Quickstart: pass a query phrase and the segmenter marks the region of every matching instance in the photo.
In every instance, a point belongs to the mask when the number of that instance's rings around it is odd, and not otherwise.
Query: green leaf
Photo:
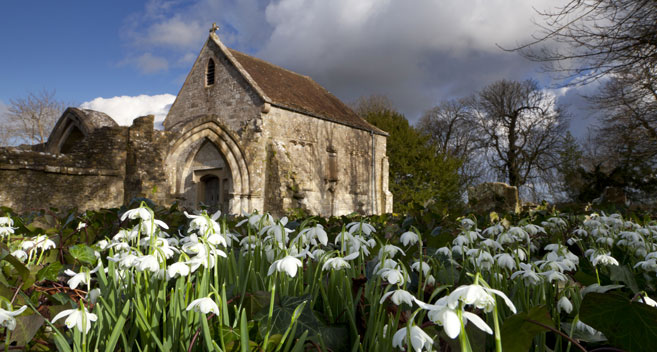
[[[531,308],[528,312],[523,312],[510,316],[505,320],[501,330],[502,342],[503,351],[508,352],[524,352],[529,350],[531,346],[533,338],[538,334],[549,330],[531,321],[533,321],[554,328],[554,324],[551,318],[548,310],[545,304]]]
[[[310,295],[295,297],[284,297],[280,299],[280,303],[273,307],[272,323],[271,328],[270,335],[279,334],[283,335],[292,322],[292,317],[296,308],[305,301],[310,301]],[[321,333],[322,324],[315,316],[310,308],[310,304],[307,304],[301,312],[297,320],[298,327],[294,336],[287,338],[299,338],[304,331],[308,330],[311,337],[315,336]],[[258,322],[260,335],[264,337],[266,333],[268,312],[269,307],[265,307],[257,313],[254,318]]]
[[[36,313],[31,315],[21,316],[16,317],[16,327],[11,335],[11,339],[10,343],[15,341],[18,346],[23,346],[27,344],[35,335],[44,323],[45,319]]]
[[[28,268],[16,258],[3,248],[0,254],[0,261],[4,260],[11,264],[16,270],[21,277],[24,282],[27,281],[30,274],[30,272]]]
[[[96,258],[94,252],[92,248],[84,244],[79,244],[69,248],[69,252],[75,259],[79,261],[87,264],[92,265],[96,262]]]
[[[617,266],[611,265],[609,267],[610,275],[610,279],[613,281],[622,282],[626,284],[626,286],[630,288],[634,294],[638,293],[642,290],[640,290],[634,275],[630,269],[627,265]]]
[[[46,280],[55,281],[57,280],[57,277],[63,266],[60,262],[54,262],[46,266],[37,272],[36,279],[38,281]]]
[[[624,296],[613,293],[589,293],[584,298],[581,304],[579,316],[581,321],[604,334],[612,346],[630,351],[654,351],[654,341],[657,341],[657,308],[638,302],[632,302]]]

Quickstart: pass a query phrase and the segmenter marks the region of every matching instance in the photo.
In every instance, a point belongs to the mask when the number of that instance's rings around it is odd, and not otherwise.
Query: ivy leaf
[[[291,323],[293,314],[296,308],[305,301],[311,301],[310,295],[296,297],[284,297],[280,299],[280,304],[273,306],[272,325],[270,334],[284,334]],[[317,319],[310,308],[310,304],[306,304],[297,320],[297,328],[294,338],[298,338],[308,329],[308,336],[315,336],[320,333],[322,326],[321,322]],[[259,328],[259,333],[264,337],[267,331],[267,323],[269,307],[267,306],[255,314],[254,319],[258,322]]]
[[[638,302],[632,302],[624,296],[613,293],[589,293],[583,299],[580,309],[580,320],[595,329],[603,333],[612,346],[630,351],[654,351],[654,341],[657,341],[657,308]]]
[[[45,280],[56,281],[57,277],[63,266],[60,262],[54,262],[40,269],[36,275],[36,280],[39,281]]]
[[[79,261],[87,264],[92,265],[96,262],[96,258],[94,252],[92,248],[84,244],[79,244],[73,246],[69,248],[70,253],[75,259]]]
[[[503,351],[508,352],[513,352],[515,351],[522,352],[530,350],[531,344],[534,337],[538,334],[550,330],[532,322],[533,321],[554,328],[554,324],[551,318],[548,310],[545,304],[531,308],[528,312],[521,312],[511,316],[505,320],[501,330]]]
[[[25,346],[29,342],[30,342],[44,323],[45,319],[41,316],[37,314],[31,314],[33,315],[20,316],[16,317],[16,327],[11,335],[10,343],[15,341],[17,346]]]

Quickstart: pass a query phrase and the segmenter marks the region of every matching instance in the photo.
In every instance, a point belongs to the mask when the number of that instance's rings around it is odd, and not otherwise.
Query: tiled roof
[[[266,96],[270,99],[272,105],[306,114],[323,119],[383,135],[387,135],[387,133],[368,123],[345,104],[309,77],[288,70],[229,48],[231,54],[251,77]]]

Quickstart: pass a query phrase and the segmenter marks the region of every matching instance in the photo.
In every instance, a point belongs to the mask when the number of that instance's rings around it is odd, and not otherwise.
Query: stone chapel
[[[212,29],[164,121],[164,130],[154,129],[153,116],[138,117],[130,127],[119,126],[110,116],[100,112],[69,107],[59,119],[46,143],[40,145],[0,148],[0,204],[21,211],[45,207],[90,209],[122,206],[135,197],[145,197],[165,206],[176,202],[187,208],[197,208],[201,203],[228,213],[265,211],[280,215],[293,208],[300,208],[312,214],[331,216],[351,213],[378,214],[392,211],[392,195],[388,189],[387,133],[368,123],[337,98],[310,78],[226,47]]]

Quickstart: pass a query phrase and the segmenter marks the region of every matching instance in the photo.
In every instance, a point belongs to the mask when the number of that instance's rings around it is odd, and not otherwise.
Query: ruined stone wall
[[[165,129],[169,130],[179,124],[184,123],[203,116],[214,115],[233,131],[240,133],[248,123],[259,123],[258,119],[263,102],[238,71],[221,51],[214,41],[209,40],[203,48],[170,110],[164,123]],[[210,57],[215,61],[215,83],[210,86],[206,86],[206,69]]]
[[[122,206],[124,198],[123,181],[125,176],[126,142],[129,130],[125,127],[99,128],[78,144],[67,154],[52,154],[41,152],[22,150],[15,148],[0,148],[0,205],[7,206],[19,211],[29,211],[29,209],[55,207],[61,209],[77,208],[81,210]]]
[[[372,144],[373,136],[369,132],[278,108],[272,107],[271,111],[263,116],[263,129],[268,137],[267,152],[267,173],[265,187],[265,210],[280,214],[284,209],[301,208],[313,213],[324,216],[339,215],[355,212],[366,214],[385,212],[391,210],[391,196],[387,190],[387,159],[385,155],[385,136],[374,135],[374,166],[372,162]]]
[[[168,143],[171,138],[171,132],[154,130],[153,115],[136,118],[129,129],[126,147],[126,174],[124,188],[124,197],[126,203],[136,197],[143,197],[148,198],[160,204],[168,204],[172,202],[167,185],[167,176],[165,170],[165,161],[168,150]]]

